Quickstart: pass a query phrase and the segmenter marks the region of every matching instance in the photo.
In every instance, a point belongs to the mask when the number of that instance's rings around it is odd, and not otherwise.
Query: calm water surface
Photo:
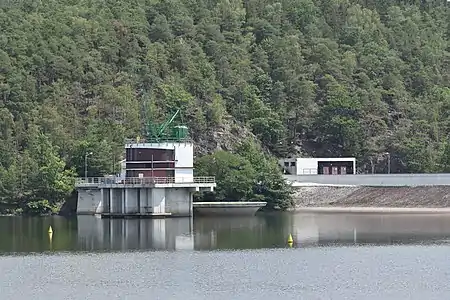
[[[326,214],[279,214],[281,215],[226,218],[180,218],[152,220],[108,220],[85,216],[69,219],[59,217],[36,218],[0,217],[0,299],[78,299],[213,299],[450,299],[450,293],[450,243],[450,216],[416,215]],[[295,242],[291,249],[286,243],[288,234],[293,234]],[[47,233],[50,224],[54,231],[51,241]]]

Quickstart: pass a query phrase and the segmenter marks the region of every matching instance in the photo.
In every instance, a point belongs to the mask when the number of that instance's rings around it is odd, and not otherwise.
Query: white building
[[[295,175],[315,175],[320,174],[325,175],[352,174],[356,174],[356,158],[352,157],[341,157],[339,158],[290,158],[280,159],[279,162],[280,165],[284,170],[286,174]]]
[[[159,142],[132,141],[125,143],[125,160],[121,162],[123,171],[117,179],[107,177],[95,178],[77,178],[76,185],[78,193],[77,214],[99,214],[103,217],[152,216],[156,217],[177,216],[193,216],[193,194],[200,191],[213,191],[216,186],[215,177],[194,177],[193,154],[193,143],[189,141],[163,141]]]
[[[125,164],[125,170],[123,170],[125,177],[167,177],[174,178],[176,182],[193,182],[194,175],[193,156],[193,144],[190,142],[179,142],[141,143],[136,142],[125,144],[126,155]]]

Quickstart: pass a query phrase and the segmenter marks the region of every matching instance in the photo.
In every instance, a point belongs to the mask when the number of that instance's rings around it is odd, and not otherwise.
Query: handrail
[[[164,184],[192,183],[215,183],[215,177],[192,177],[188,178],[182,177],[128,177],[124,178],[118,177],[89,177],[85,178],[75,178],[75,186],[86,185],[109,185],[113,184],[118,185],[141,185]]]
[[[162,137],[161,139],[149,138],[142,138],[136,139],[138,138],[129,139],[125,139],[125,144],[136,144],[155,143],[159,143],[157,144],[166,143],[170,143],[174,142],[179,143],[190,143],[192,142],[192,138],[188,135],[188,136],[182,138],[170,137]]]
[[[317,169],[318,168],[300,168],[298,172],[298,175],[302,174],[303,175],[316,175],[318,174]]]

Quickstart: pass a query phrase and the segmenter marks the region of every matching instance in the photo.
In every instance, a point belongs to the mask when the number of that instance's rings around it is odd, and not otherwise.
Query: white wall
[[[77,210],[77,214],[94,214],[99,212],[102,208],[102,195],[100,189],[78,189]]]
[[[188,183],[192,183],[194,178],[193,171],[193,169],[177,169],[179,170],[175,170],[175,182],[178,183],[182,183],[184,182]]]
[[[193,156],[194,158],[193,144],[188,142],[173,143],[171,142],[162,142],[160,143],[140,143],[126,144],[124,148],[142,148],[165,149],[169,149],[174,150],[175,154],[175,168],[184,168],[182,169],[175,170],[175,177],[182,178],[177,182],[185,182],[192,181],[193,177]]]
[[[190,143],[180,143],[175,145],[175,168],[184,168],[182,169],[176,169],[175,172],[176,182],[186,182],[193,181],[193,145]],[[181,180],[177,180],[178,177]]]
[[[315,158],[297,158],[297,171],[296,175],[301,175],[306,174],[310,175],[311,174],[317,174],[318,168],[318,161],[321,159]]]

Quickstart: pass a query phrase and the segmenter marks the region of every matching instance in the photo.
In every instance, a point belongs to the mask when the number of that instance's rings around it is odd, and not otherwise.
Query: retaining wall
[[[312,183],[336,185],[345,185],[368,186],[382,186],[386,187],[393,186],[423,186],[446,185],[450,186],[450,173],[441,173],[439,174],[367,174],[333,175],[285,175],[285,178],[289,181],[293,181],[307,183]]]
[[[437,208],[450,207],[450,185],[444,186],[430,186],[408,187],[364,187],[360,186],[350,187],[331,187],[327,186],[305,187],[300,187],[296,189],[294,196],[296,208],[309,207],[407,207],[416,207]]]

